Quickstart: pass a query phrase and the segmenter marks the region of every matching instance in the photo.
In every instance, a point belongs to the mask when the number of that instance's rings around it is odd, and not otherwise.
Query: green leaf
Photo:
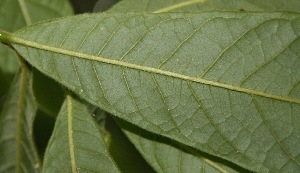
[[[19,64],[18,64],[16,52],[4,45],[0,44],[0,56],[1,54],[0,61],[0,70],[4,73],[9,74],[13,74],[18,71],[19,67]]]
[[[8,31],[13,32],[27,25],[41,21],[47,19],[61,17],[73,14],[72,8],[68,0],[45,0],[41,1],[33,0],[1,0],[0,7],[0,29],[4,29]],[[1,83],[0,90],[0,98],[7,90],[7,86],[11,84],[12,77],[18,70],[19,66],[15,52],[7,47],[0,45],[0,79]],[[57,108],[52,109],[53,107],[48,108],[48,105],[52,105],[51,102],[46,102],[50,100],[55,100],[58,96],[52,93],[52,97],[48,97],[47,101],[42,99],[38,96],[37,100],[39,104],[38,106],[42,108],[48,113],[50,112],[52,116]],[[38,90],[36,92],[36,83],[46,82],[51,90],[56,90],[56,91],[60,89],[53,81],[41,77],[41,75],[34,75],[34,76],[39,76],[39,78],[33,80],[35,81],[34,86],[35,93],[41,95],[41,93],[46,93]]]
[[[41,1],[31,0],[1,0],[0,9],[0,16],[1,14],[0,23],[0,28],[12,32],[17,30],[27,25],[41,21],[47,19],[55,18],[63,16],[71,15],[73,12],[72,8],[68,0],[45,0]]]
[[[106,11],[111,8],[114,4],[115,4],[120,0],[98,0],[95,4],[93,10],[93,12],[101,12]]]
[[[8,38],[23,57],[40,70],[66,86],[86,100],[119,117],[151,132],[163,135],[181,143],[230,161],[247,169],[260,172],[275,171],[295,171],[299,169],[299,158],[300,148],[294,148],[299,144],[300,124],[299,116],[300,108],[300,54],[299,49],[300,17],[298,13],[277,12],[267,13],[241,13],[212,12],[208,13],[187,13],[143,14],[138,13],[124,14],[99,14],[83,15],[50,22],[42,23],[23,29]]]
[[[138,4],[135,0],[123,0],[114,6],[108,11],[115,12],[142,11],[154,12],[158,13],[163,12],[167,12],[171,11],[174,12],[191,11],[195,12],[204,11],[220,10],[221,11],[272,11],[276,10],[285,11],[300,12],[300,2],[297,0],[236,0],[175,0],[177,1],[171,0],[163,0],[165,1],[157,0],[139,0]]]
[[[48,0],[44,1],[28,0],[1,0],[0,9],[0,28],[8,31],[13,32],[27,25],[43,20],[47,19],[60,17],[73,14],[71,6],[67,0]],[[19,66],[16,62],[16,55],[10,50],[2,46],[0,48],[0,69],[13,73],[17,72]]]
[[[184,173],[189,172],[198,173],[203,172],[218,173],[231,173],[238,172],[231,168],[224,165],[224,161],[217,158],[210,157],[202,153],[195,151],[191,151],[191,149],[168,139],[162,137],[158,135],[147,132],[143,130],[121,120],[117,119],[119,124],[123,131],[126,135],[139,151],[151,166],[159,173]],[[239,172],[247,172],[246,170],[242,170]],[[236,168],[236,165],[230,165]]]
[[[15,52],[11,49],[8,48],[4,45],[0,44],[0,79],[1,83],[0,88],[0,97],[6,93],[8,91],[10,83],[12,82],[14,75],[18,70],[19,69],[19,65],[17,60],[17,56]]]
[[[30,71],[24,66],[14,80],[11,87],[1,114],[0,121],[0,157],[1,155],[0,164],[0,172],[40,172],[40,164],[38,159],[38,155],[35,148],[33,140],[33,131],[32,127],[34,118],[36,111],[36,106],[32,92],[32,75]]]
[[[138,148],[141,153],[156,170],[158,172],[195,172],[200,171],[199,164],[205,171],[203,172],[212,172],[216,171],[223,172],[233,172],[232,170],[228,171],[226,170],[227,168],[221,165],[214,160],[212,160],[206,156],[201,155],[197,157],[183,151],[177,145],[173,146],[173,141],[162,140],[166,143],[164,143],[156,138],[163,139],[154,135],[149,138],[145,138],[143,133],[129,131],[122,124],[124,123],[119,123],[122,129],[127,135],[135,146]],[[269,0],[263,1],[227,0],[223,2],[218,0],[188,0],[190,1],[182,0],[172,1],[164,0],[166,1],[154,0],[140,0],[138,4],[135,0],[126,0],[119,3],[108,11],[112,12],[141,11],[155,12],[155,13],[171,11],[200,11],[219,10],[250,11],[278,10],[293,11],[300,11],[300,4],[298,0],[293,1],[273,0],[267,1]],[[245,172],[245,170],[238,170],[241,172]],[[187,171],[183,171],[186,167]],[[178,165],[175,167],[171,165]],[[96,10],[97,5],[95,7]]]
[[[85,105],[74,99],[68,95],[61,109],[56,121],[53,134],[48,144],[44,160],[43,172],[74,172],[72,173],[81,172],[119,172],[118,169],[113,162],[108,153],[104,142],[101,136],[96,124],[92,118]]]

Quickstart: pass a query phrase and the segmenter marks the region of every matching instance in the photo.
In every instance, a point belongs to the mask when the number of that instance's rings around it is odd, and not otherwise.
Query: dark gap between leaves
[[[186,153],[192,154],[201,157],[206,158],[216,163],[219,163],[227,166],[239,172],[247,173],[251,173],[251,171],[250,171],[224,159],[211,155],[196,149],[189,146],[187,146],[176,141],[170,139],[163,136],[158,135],[143,129],[139,128],[139,127],[128,122],[124,120],[114,116],[115,121],[119,123],[117,124],[122,124],[122,128],[145,138],[154,141],[168,145],[176,148]]]

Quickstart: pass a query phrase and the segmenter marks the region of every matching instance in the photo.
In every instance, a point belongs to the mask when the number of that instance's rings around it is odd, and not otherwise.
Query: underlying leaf
[[[115,172],[119,172],[118,169],[113,162],[108,153],[104,142],[95,123],[85,105],[74,99],[70,96],[68,96],[64,103],[57,118],[53,134],[48,144],[44,160],[43,172],[70,172],[74,173],[79,172],[97,172],[102,173]]]
[[[1,54],[0,63],[0,70],[4,73],[9,74],[13,74],[18,71],[19,67],[19,64],[18,64],[16,52],[4,45],[0,44],[0,56]]]
[[[232,172],[230,173],[238,172],[223,164],[224,160],[220,160],[209,158],[205,155],[189,151],[182,146],[180,146],[173,141],[165,139],[160,136],[145,131],[137,127],[123,121],[118,118],[114,119],[118,122],[118,126],[111,118],[107,117],[105,121],[106,131],[101,135],[105,137],[109,132],[109,150],[116,163],[122,172],[126,172],[130,173],[137,172],[155,172],[147,165],[145,165],[144,159],[141,158],[140,153],[157,172],[166,173],[180,173],[191,172],[195,173],[200,172],[208,172],[212,173],[219,172],[225,173]],[[95,119],[99,116],[103,118],[104,111],[98,110],[98,115],[95,113]],[[138,149],[140,154],[137,152],[133,145]],[[126,136],[129,138],[132,144],[127,140]],[[238,169],[236,165],[229,165]],[[246,170],[238,170],[244,172]],[[132,165],[136,165],[133,168]]]
[[[155,172],[153,169],[145,160],[137,150],[136,148],[128,139],[116,123],[112,118],[111,116],[107,116],[105,120],[105,126],[106,132],[110,134],[110,140],[108,150],[109,148],[109,152],[114,160],[118,166],[121,171],[122,169],[122,173],[151,173]]]
[[[115,115],[152,132],[166,136],[184,144],[228,160],[250,170],[263,172],[272,171],[295,171],[299,169],[300,148],[294,148],[299,144],[300,124],[300,54],[299,50],[300,18],[299,13],[243,13],[209,12],[211,13],[129,14],[105,14],[83,15],[31,26],[5,38],[7,34],[3,33],[1,39],[15,43],[14,47],[33,65],[43,72],[60,82],[88,101]]]
[[[16,77],[11,87],[1,114],[0,121],[0,172],[33,172],[40,172],[40,165],[35,147],[33,141],[32,127],[35,114],[36,110],[36,106],[32,92],[32,74],[26,67],[22,67],[20,73]]]
[[[68,0],[1,0],[0,7],[0,29],[4,29],[8,31],[13,32],[27,25],[47,19],[61,17],[73,14],[71,5],[70,5]],[[5,91],[6,93],[7,87],[5,86],[9,86],[13,76],[18,70],[19,66],[15,52],[7,47],[0,45],[0,78],[1,84],[0,89],[0,98]],[[58,90],[59,86],[52,86],[56,84],[50,80],[39,80],[43,78],[38,78],[33,80],[42,82],[46,81],[49,85],[48,87],[54,90]],[[48,110],[47,106],[52,104],[41,99],[41,97],[38,97],[37,100],[39,102],[39,106]],[[40,95],[45,91],[35,90],[36,86],[33,90],[37,93],[34,93]],[[55,100],[57,95],[52,93],[52,97],[47,100]],[[35,86],[39,84],[35,84]]]
[[[0,28],[8,31],[13,32],[27,25],[43,20],[47,19],[60,17],[72,14],[72,8],[67,0],[8,0],[1,0],[0,7]],[[0,50],[0,55],[1,59],[0,64],[1,69],[12,73],[17,71],[19,65],[14,61],[16,61],[16,57],[14,53],[1,45]],[[8,62],[9,66],[6,66]]]
[[[0,79],[1,83],[0,88],[0,97],[6,93],[8,91],[10,83],[11,83],[14,75],[17,71],[19,67],[19,65],[17,61],[17,57],[15,52],[11,49],[8,48],[4,45],[0,44]]]
[[[157,135],[146,132],[129,124],[119,120],[117,121],[120,126],[132,143],[136,146],[139,151],[151,166],[159,173],[184,173],[188,172],[197,173],[205,172],[210,173],[231,173],[238,172],[221,163],[217,163],[216,157],[213,161],[212,158],[207,158],[207,156],[200,155],[199,153],[193,153],[193,154],[184,147],[179,145],[174,142]],[[242,172],[246,172],[243,169]]]
[[[93,10],[93,12],[101,12],[106,11],[111,8],[114,4],[115,4],[120,0],[98,0],[97,3],[95,3]]]
[[[193,12],[206,11],[216,10],[225,11],[275,11],[273,10],[287,11],[300,12],[300,4],[299,0],[162,0],[139,0],[139,3],[136,3],[136,0],[123,0],[115,5],[110,11],[113,12],[143,11],[154,12],[158,13],[163,12],[174,11],[172,12],[185,11],[195,11]]]
[[[72,8],[68,0],[1,0],[0,9],[0,28],[12,32],[18,30],[24,26],[44,20],[58,17],[65,16],[72,14]]]

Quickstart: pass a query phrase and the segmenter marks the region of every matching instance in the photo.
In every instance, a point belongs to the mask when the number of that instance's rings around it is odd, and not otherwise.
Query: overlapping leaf
[[[38,22],[44,20],[54,18],[61,17],[73,14],[71,6],[68,0],[1,0],[0,7],[0,29],[4,29],[8,31],[13,32],[27,25]],[[0,45],[0,77],[1,83],[0,90],[0,97],[5,93],[9,86],[14,74],[18,71],[19,66],[15,52],[11,50],[7,47]],[[37,90],[35,89],[39,105],[45,112],[51,112],[47,107],[48,100],[41,98],[45,95],[43,91]],[[46,81],[49,89],[50,88],[53,90],[58,90],[54,83],[48,80],[40,80],[40,83]],[[56,99],[55,102],[62,103]],[[56,98],[52,96],[52,101]],[[40,85],[35,83],[34,85]],[[38,78],[38,80],[42,78]],[[38,86],[34,88],[38,88]]]
[[[33,121],[35,116],[36,108],[37,107],[35,103],[32,91],[32,75],[30,71],[26,68],[22,68],[21,72],[17,75],[11,87],[1,114],[0,121],[0,172],[32,172],[30,173],[40,172],[40,164],[38,159],[38,155],[35,148],[33,141],[32,135],[32,129]]]
[[[0,78],[1,82],[0,89],[0,107],[2,106],[1,101],[2,98],[1,97],[6,93],[9,88],[9,86],[12,81],[14,75],[17,71],[19,67],[16,54],[13,50],[9,49],[4,45],[0,44]]]
[[[18,32],[7,40],[15,43],[15,48],[32,64],[43,72],[60,82],[88,101],[142,128],[171,138],[184,144],[228,160],[250,170],[263,172],[272,171],[295,171],[299,169],[299,149],[294,146],[299,144],[299,127],[300,95],[299,46],[300,22],[298,13],[226,13],[212,12],[210,13],[139,14],[112,14],[84,15],[29,27]]]
[[[43,167],[43,172],[74,172],[72,173],[80,172],[101,172],[105,173],[112,172],[119,172],[107,152],[105,144],[93,119],[92,118],[85,105],[74,99],[69,95],[65,101],[57,118],[53,134],[48,144]]]
[[[27,25],[43,20],[53,18],[60,17],[72,14],[72,10],[70,4],[65,0],[45,0],[41,1],[37,0],[2,0],[0,4],[0,28],[8,31],[13,32]],[[1,59],[0,62],[0,66],[1,70],[7,73],[14,73],[18,70],[18,65],[16,62],[16,58],[14,53],[10,53],[12,52],[2,46],[0,48],[0,55]],[[6,65],[9,64],[9,66]]]
[[[24,26],[29,25],[33,23],[47,19],[55,18],[72,14],[72,8],[67,0],[2,0],[0,6],[0,13],[1,17],[0,20],[0,28],[9,31],[16,31]]]
[[[158,135],[153,134],[140,129],[132,125],[119,120],[118,123],[126,135],[139,151],[151,166],[155,169],[157,173],[184,173],[188,172],[199,173],[203,172],[216,173],[232,173],[237,172],[229,167],[224,165],[224,160],[219,160],[215,158],[211,158],[198,152],[194,151],[189,151],[190,149],[173,141],[169,140]],[[245,172],[247,170],[241,170],[241,172]]]

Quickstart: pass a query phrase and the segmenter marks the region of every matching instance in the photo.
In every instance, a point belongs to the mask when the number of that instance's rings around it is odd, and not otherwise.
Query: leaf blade
[[[54,172],[58,171],[71,172],[85,171],[104,172],[119,172],[117,168],[105,149],[105,144],[94,122],[85,105],[74,99],[69,95],[65,101],[59,114],[55,125],[54,132],[47,147],[43,169],[44,172]],[[62,162],[61,158],[63,158],[66,163]]]
[[[40,164],[37,152],[33,142],[32,131],[33,122],[36,110],[36,106],[32,92],[32,75],[30,71],[25,67],[23,67],[19,74],[16,77],[14,81],[11,89],[7,98],[1,114],[0,125],[0,138],[1,140],[0,145],[1,162],[0,170],[4,172],[6,171],[11,172],[40,172]]]
[[[70,4],[67,0],[42,1],[26,0],[2,0],[0,7],[0,29],[4,29],[10,32],[14,32],[19,29],[27,25],[38,22],[48,19],[66,16],[73,14],[73,11]],[[4,95],[7,90],[5,83],[8,87],[13,79],[12,76],[19,70],[19,65],[17,56],[14,51],[5,46],[1,45],[0,48],[0,66],[1,80],[5,84],[1,85],[1,89],[0,96]],[[45,95],[37,88],[42,87],[38,84],[46,81],[49,88],[59,90],[59,86],[56,86],[55,83],[49,80],[40,80],[44,79],[38,74],[34,75],[34,79],[35,83],[33,85],[35,93],[39,108],[43,110],[53,116],[56,116],[59,108],[52,106],[47,107],[53,103],[46,104],[48,100],[42,99],[41,95]],[[58,97],[52,97],[51,101],[52,99],[61,104],[62,100],[56,99]],[[38,78],[35,77],[38,76]]]
[[[263,172],[271,170],[296,169],[300,165],[295,151],[288,143],[298,143],[293,137],[299,133],[299,128],[292,123],[291,119],[297,119],[297,112],[299,108],[299,91],[296,86],[299,79],[299,72],[292,73],[295,80],[289,82],[288,89],[275,89],[263,86],[251,85],[245,86],[245,92],[233,91],[228,88],[205,85],[195,82],[186,76],[194,78],[203,75],[204,79],[238,87],[241,80],[240,62],[251,59],[251,63],[245,72],[250,75],[255,69],[256,59],[262,64],[269,61],[274,62],[280,62],[287,57],[289,49],[293,50],[296,54],[290,57],[285,69],[273,65],[262,69],[268,71],[276,69],[285,73],[290,70],[294,71],[299,63],[297,47],[299,34],[299,13],[240,13],[210,13],[188,14],[183,13],[169,14],[134,14],[121,15],[117,14],[89,15],[65,19],[61,22],[54,22],[49,25],[41,24],[31,33],[30,28],[16,33],[22,35],[23,39],[12,37],[16,41],[26,46],[16,46],[17,50],[25,54],[28,46],[33,47],[31,53],[42,53],[49,58],[33,59],[30,55],[25,56],[28,61],[41,70],[65,85],[90,102],[120,117],[152,132],[163,135],[198,149],[231,161],[248,169]],[[261,31],[263,36],[269,36],[275,32],[282,44],[270,43],[268,37],[259,39],[263,46],[273,45],[260,55],[255,51],[250,51],[250,56],[241,56],[239,52],[248,53],[250,48],[255,48],[258,38],[251,36]],[[60,28],[60,33],[50,42],[42,37],[36,37],[41,33],[50,32],[51,28]],[[279,76],[278,80],[271,83],[267,80],[261,80],[259,84],[287,87],[283,83],[284,76]],[[254,88],[259,92],[271,94],[273,99],[268,98],[261,94],[249,93]],[[284,127],[294,127],[281,132],[279,122],[283,122]],[[281,28],[268,33],[266,28],[276,28]],[[278,57],[277,46],[284,54]],[[282,153],[285,158],[279,159],[276,153]],[[81,23],[84,27],[76,28],[77,23]],[[278,158],[276,164],[271,164],[274,158]],[[111,28],[118,28],[112,32],[108,32]],[[173,33],[181,32],[176,38]],[[90,44],[98,40],[98,45]],[[199,28],[198,34],[192,34]],[[281,96],[277,100],[273,95]],[[287,114],[286,121],[281,120]],[[218,62],[225,62],[221,67]],[[224,30],[225,23],[229,29]],[[262,78],[261,74],[254,77]],[[287,94],[289,99],[283,99]],[[229,79],[230,74],[235,77]],[[260,141],[263,137],[267,141]],[[289,100],[294,98],[294,103]],[[288,90],[294,90],[292,94]],[[273,145],[277,146],[270,149]]]

